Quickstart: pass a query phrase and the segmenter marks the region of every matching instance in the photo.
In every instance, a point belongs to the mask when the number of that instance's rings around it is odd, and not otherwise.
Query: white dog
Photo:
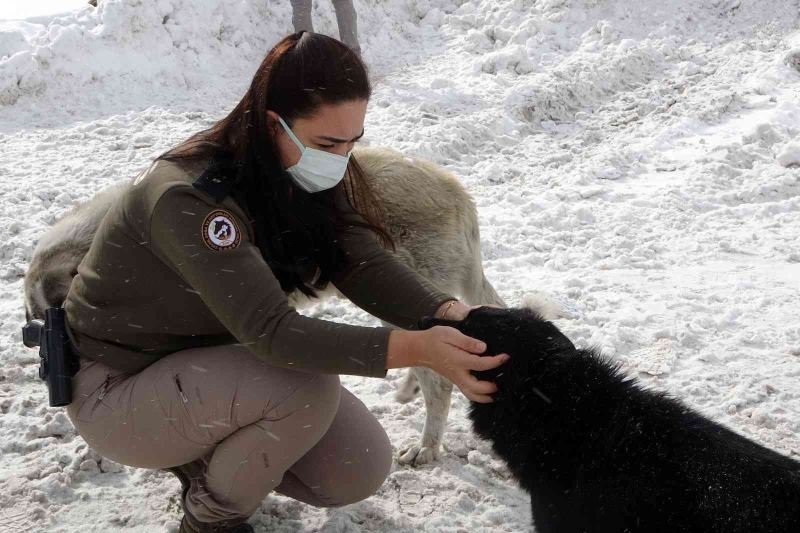
[[[482,267],[478,221],[474,202],[455,176],[431,162],[405,156],[395,151],[382,148],[360,148],[354,152],[379,203],[387,230],[395,242],[398,258],[444,291],[457,296],[468,305],[490,304],[505,307],[505,303],[486,279]],[[80,262],[88,250],[97,227],[112,203],[124,193],[130,182],[109,187],[65,215],[39,240],[25,278],[26,315],[30,318],[42,318],[45,308],[62,305]],[[438,456],[449,409],[453,384],[428,368],[414,367],[408,374],[396,395],[399,402],[408,402],[421,390],[425,399],[426,418],[421,441],[400,454],[400,462],[418,465],[430,462]],[[290,304],[301,308],[310,301],[299,290],[289,295]],[[332,286],[319,296],[342,295]]]

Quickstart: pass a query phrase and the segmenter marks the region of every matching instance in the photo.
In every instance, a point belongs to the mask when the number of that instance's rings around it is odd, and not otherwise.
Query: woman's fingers
[[[497,386],[491,382],[478,380],[473,376],[468,374],[464,382],[460,386],[461,391],[471,400],[481,403],[487,403],[493,401],[490,395],[497,392]]]
[[[448,343],[465,351],[475,354],[483,353],[486,349],[486,344],[479,340],[465,335],[455,328],[444,326],[442,327],[447,329],[445,341]]]
[[[462,391],[470,400],[482,403],[487,403],[493,401],[489,395],[494,394],[497,390],[497,385],[493,382],[480,380],[476,377],[467,371],[467,374],[459,387]],[[500,354],[496,356],[487,357],[471,356],[470,359],[472,364],[468,367],[472,370],[487,370],[498,366],[507,361],[511,357],[507,354]]]
[[[465,373],[459,372],[456,378],[458,380],[457,384],[459,388],[466,397],[472,401],[483,403],[488,403],[494,401],[490,395],[498,391],[496,384],[492,382],[479,380],[467,372]]]
[[[465,396],[472,401],[479,403],[491,403],[494,401],[491,396],[483,395],[469,394],[465,393]]]
[[[483,371],[495,368],[509,360],[510,356],[505,353],[492,356],[480,356],[471,358],[472,364],[468,367],[472,370]]]
[[[448,326],[437,326],[430,330],[441,343],[437,349],[439,355],[434,358],[435,362],[432,368],[455,383],[468,399],[480,403],[489,403],[493,401],[490,395],[497,392],[497,385],[490,381],[481,381],[469,372],[472,370],[479,371],[489,370],[500,366],[511,357],[504,353],[492,356],[480,356],[486,349],[485,343],[477,339],[468,336],[456,329]],[[435,334],[433,330],[438,330]]]
[[[497,385],[493,382],[487,381],[483,381],[479,380],[470,374],[467,379],[468,386],[472,392],[480,394],[492,394],[497,392]]]

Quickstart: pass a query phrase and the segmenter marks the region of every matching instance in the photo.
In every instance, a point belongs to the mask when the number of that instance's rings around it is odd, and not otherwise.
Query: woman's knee
[[[339,408],[338,417],[324,439],[323,447],[337,456],[335,465],[330,473],[332,478],[339,482],[331,485],[326,480],[320,484],[330,498],[329,505],[334,506],[348,505],[365,499],[376,493],[385,481],[391,470],[393,459],[391,443],[385,430],[380,423],[362,402],[350,392],[343,388]],[[352,441],[357,434],[357,442]],[[351,470],[355,464],[356,471]]]
[[[392,452],[391,447],[384,448],[379,445],[378,449],[370,448],[370,453],[374,457],[369,465],[358,464],[358,476],[354,478],[347,476],[337,476],[335,472],[329,472],[325,480],[314,480],[313,489],[309,487],[309,480],[301,481],[294,472],[288,472],[284,478],[284,482],[277,490],[281,493],[317,507],[340,507],[356,503],[372,496],[380,489],[391,471],[392,461]],[[321,470],[325,470],[325,465],[319,465]]]
[[[350,488],[340,497],[338,502],[333,506],[338,507],[352,504],[366,499],[376,494],[387,478],[391,470],[392,458],[391,449],[383,455],[386,459],[385,466],[381,468],[375,468],[365,472],[360,483]]]

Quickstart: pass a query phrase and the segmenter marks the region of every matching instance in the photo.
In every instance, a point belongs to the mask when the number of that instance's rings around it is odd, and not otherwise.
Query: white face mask
[[[286,169],[292,177],[295,183],[305,191],[312,193],[329,189],[337,185],[344,177],[352,150],[348,152],[346,156],[341,156],[320,150],[306,147],[302,144],[282,118],[278,117],[283,128],[301,151],[300,160],[294,165]]]

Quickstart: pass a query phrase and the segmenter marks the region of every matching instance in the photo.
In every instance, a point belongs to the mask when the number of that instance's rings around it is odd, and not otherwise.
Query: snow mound
[[[197,2],[190,0],[99,0],[97,9],[90,6],[66,15],[55,16],[43,23],[19,22],[0,25],[0,106],[9,106],[25,96],[41,97],[47,92],[70,100],[72,106],[99,107],[105,97],[120,101],[120,107],[136,105],[146,95],[152,103],[163,101],[164,88],[171,88],[177,101],[188,95],[210,98],[228,98],[243,91],[246,80],[271,46],[280,38],[292,31],[290,3],[267,0],[244,0],[237,2]],[[415,19],[419,9],[413,2],[379,3],[366,6],[356,3],[359,14],[360,37],[369,63],[372,54],[393,55],[404,39],[419,37],[419,29],[406,25],[407,19]],[[317,2],[314,13],[315,31],[339,36],[330,2]],[[394,20],[398,25],[387,33],[382,20]]]
[[[636,88],[658,77],[663,69],[663,56],[647,42],[641,43],[625,40],[617,46],[605,49],[599,54],[577,54],[567,63],[547,72],[536,75],[527,83],[516,88],[506,99],[507,110],[513,116],[530,122],[553,121],[570,121],[578,110],[589,112],[621,91]]]
[[[26,35],[16,31],[16,43],[23,36],[27,42],[17,54],[0,63],[0,104],[10,105],[24,95],[40,93],[47,89],[69,97],[90,84],[98,84],[123,94],[130,91],[131,85],[182,85],[190,89],[201,89],[207,69],[225,74],[233,68],[252,63],[280,33],[278,29],[287,27],[286,12],[268,7],[268,2],[250,1],[233,3],[221,2],[193,2],[181,0],[164,0],[157,2],[142,2],[138,0],[106,0],[99,3],[96,9],[91,8],[56,18],[46,25],[39,25],[38,32]]]

